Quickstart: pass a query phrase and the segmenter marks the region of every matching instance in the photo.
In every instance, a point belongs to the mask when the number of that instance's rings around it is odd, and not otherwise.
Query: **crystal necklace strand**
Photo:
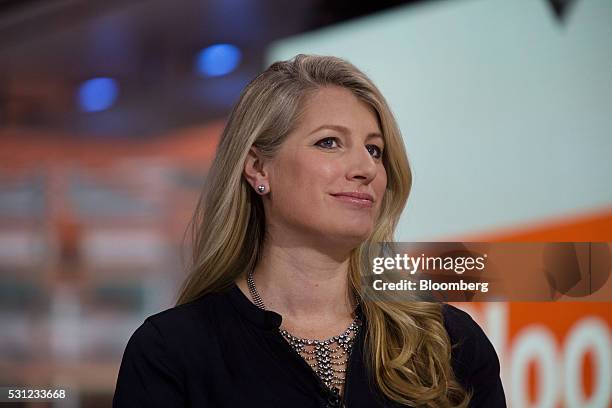
[[[284,329],[279,329],[281,335],[288,341],[291,346],[308,364],[329,389],[334,391],[335,386],[341,386],[345,383],[346,375],[346,369],[340,368],[347,364],[350,353],[361,324],[357,315],[348,328],[342,333],[325,340],[321,340],[300,338],[292,335]],[[255,305],[264,310],[267,310],[255,286],[252,272],[247,275],[247,284]],[[336,343],[336,347],[331,346]]]

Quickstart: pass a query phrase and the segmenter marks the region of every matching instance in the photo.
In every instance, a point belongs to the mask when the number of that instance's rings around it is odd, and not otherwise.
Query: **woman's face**
[[[271,232],[279,229],[283,231],[291,230],[306,235],[320,243],[344,242],[356,246],[367,238],[371,232],[380,209],[387,182],[386,172],[382,162],[384,142],[375,112],[348,90],[340,87],[331,86],[320,89],[307,100],[302,118],[296,129],[290,133],[273,159],[268,163],[270,192],[268,200],[264,200],[268,227]]]

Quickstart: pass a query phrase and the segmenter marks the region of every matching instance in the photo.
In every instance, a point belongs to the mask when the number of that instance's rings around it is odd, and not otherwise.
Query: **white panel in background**
[[[299,53],[334,55],[348,59],[372,78],[386,97],[399,122],[414,172],[413,191],[397,231],[397,240],[427,240],[517,225],[609,207],[612,203],[612,3],[606,0],[577,1],[573,2],[565,24],[559,24],[547,1],[460,0],[404,7],[276,42],[269,50],[268,62],[289,58]]]

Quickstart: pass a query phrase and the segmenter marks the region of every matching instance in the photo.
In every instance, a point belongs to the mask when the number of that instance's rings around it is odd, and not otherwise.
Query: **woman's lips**
[[[359,193],[341,193],[339,194],[333,194],[331,195],[340,201],[359,208],[373,208],[373,200],[371,196],[367,194]]]

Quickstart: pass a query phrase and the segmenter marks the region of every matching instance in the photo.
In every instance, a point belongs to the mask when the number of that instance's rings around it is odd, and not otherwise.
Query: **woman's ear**
[[[258,193],[269,191],[269,184],[268,175],[264,166],[264,158],[257,148],[251,147],[246,157],[243,172],[246,179]],[[260,186],[264,186],[263,192]]]

